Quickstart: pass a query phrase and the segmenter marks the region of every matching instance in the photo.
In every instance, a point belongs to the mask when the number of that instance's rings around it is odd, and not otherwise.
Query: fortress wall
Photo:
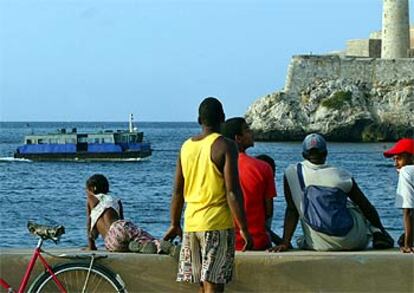
[[[340,62],[340,74],[337,78],[344,79],[351,79],[356,81],[358,80],[369,83],[375,78],[375,60],[370,58],[361,59],[356,62],[356,59],[351,58],[349,59],[342,59]]]
[[[394,81],[404,79],[414,79],[414,59],[386,59],[364,58],[350,58],[352,57],[342,58],[334,55],[330,56],[297,55],[292,57],[288,70],[287,79],[285,85],[284,91],[288,93],[294,94],[299,92],[311,84],[318,80],[325,79],[346,79],[356,81],[363,81],[369,83],[385,81]]]
[[[320,79],[333,79],[338,78],[340,65],[339,58],[338,56],[320,56],[301,55],[297,56],[293,56],[288,68],[287,78],[284,91],[288,93],[293,92],[298,92],[303,89],[314,81]]]
[[[347,56],[362,57],[380,58],[381,56],[381,40],[375,39],[363,39],[359,40],[351,40],[347,41],[346,54]]]
[[[410,79],[414,79],[414,59],[397,59],[393,60],[377,60],[375,72],[377,81],[391,81],[405,79],[405,80]]]
[[[346,55],[351,56],[362,56],[369,57],[369,39],[364,39],[360,40],[348,40],[346,44]]]

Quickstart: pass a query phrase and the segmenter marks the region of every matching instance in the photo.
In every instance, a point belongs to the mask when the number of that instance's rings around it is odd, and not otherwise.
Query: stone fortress
[[[382,30],[371,34],[369,39],[347,41],[346,51],[322,55],[294,55],[289,66],[284,89],[261,98],[251,105],[245,115],[258,140],[274,141],[287,140],[300,140],[309,132],[321,132],[328,140],[339,141],[391,141],[406,136],[414,136],[414,27],[410,32],[408,0],[383,0]]]

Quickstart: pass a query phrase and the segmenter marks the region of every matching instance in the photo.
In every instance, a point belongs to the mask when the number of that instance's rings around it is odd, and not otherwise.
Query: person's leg
[[[392,237],[385,231],[376,231],[371,235],[373,235],[372,244],[374,249],[384,249],[393,248],[394,244],[394,241]]]
[[[216,284],[211,282],[205,281],[203,283],[203,292],[206,293],[215,293],[224,292],[224,284]]]
[[[199,239],[201,250],[201,257],[202,261],[201,270],[201,282],[203,282],[203,288],[204,292],[222,292],[224,289],[224,284],[228,283],[232,278],[232,274],[234,259],[234,229],[229,229],[227,230],[219,230],[202,232],[196,233]]]
[[[159,246],[159,242],[154,242],[155,238],[150,234],[141,228],[140,228],[133,223],[132,222],[128,222],[127,228],[129,236],[129,243],[128,247],[129,251],[134,252],[146,254],[154,254],[158,252]]]
[[[200,257],[201,255],[200,251],[200,247],[194,232],[184,232],[182,240],[182,246],[180,254],[178,266],[177,281],[184,282],[190,282],[199,283],[200,281],[201,261]]]

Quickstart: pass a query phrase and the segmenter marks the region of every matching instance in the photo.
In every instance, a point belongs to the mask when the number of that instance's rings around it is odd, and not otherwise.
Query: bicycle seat
[[[63,227],[62,225],[56,226],[50,226],[38,224],[33,222],[29,221],[27,225],[27,227],[30,233],[38,236],[44,240],[54,240],[52,241],[56,242],[59,240],[61,235],[65,233],[64,225]]]

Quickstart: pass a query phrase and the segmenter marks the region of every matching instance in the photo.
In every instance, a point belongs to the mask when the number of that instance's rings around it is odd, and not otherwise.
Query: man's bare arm
[[[120,199],[118,202],[119,206],[119,210],[120,214],[119,216],[121,220],[124,220],[123,207],[122,201]]]
[[[97,233],[96,229],[92,230],[91,229],[91,221],[90,214],[91,210],[87,199],[86,205],[86,209],[87,223],[86,228],[88,244],[88,249],[92,250],[96,250],[95,237],[96,233]]]
[[[265,219],[267,220],[272,218],[273,216],[273,198],[265,198],[264,204],[265,206]]]
[[[171,223],[169,228],[164,236],[164,240],[173,240],[177,236],[182,237],[182,231],[180,221],[181,221],[182,211],[184,204],[184,179],[182,171],[181,162],[180,157],[178,157],[176,165],[176,169],[174,186],[173,191],[170,210],[170,217]]]
[[[370,203],[355,181],[356,180],[352,179],[353,183],[352,189],[351,190],[348,195],[351,200],[361,209],[361,211],[368,221],[374,226],[380,229],[385,233],[385,229],[382,224],[378,213],[374,206]]]
[[[226,191],[227,201],[231,211],[232,215],[238,226],[240,230],[240,234],[245,241],[245,245],[242,250],[249,250],[252,246],[252,240],[247,227],[247,223],[244,210],[244,203],[243,196],[240,185],[238,170],[238,152],[237,145],[232,141],[225,139],[221,141],[225,144],[224,147],[224,160],[223,173],[226,187]]]
[[[299,218],[299,215],[295,205],[292,198],[290,187],[285,176],[283,181],[284,187],[284,191],[286,202],[286,206],[284,224],[283,243],[270,249],[270,251],[277,252],[285,251],[289,249],[292,237],[296,229]]]

